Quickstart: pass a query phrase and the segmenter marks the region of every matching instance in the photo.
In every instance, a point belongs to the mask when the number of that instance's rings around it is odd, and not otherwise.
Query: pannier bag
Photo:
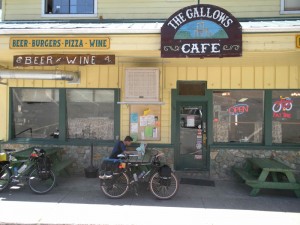
[[[39,178],[43,179],[47,179],[50,177],[51,163],[52,165],[51,159],[47,156],[45,151],[42,149],[35,148],[33,152],[31,153],[30,158],[36,162],[38,174]]]
[[[49,157],[44,155],[37,158],[37,165],[39,177],[43,179],[48,179],[50,175],[51,165],[51,161]]]
[[[159,171],[160,179],[160,184],[164,186],[170,186],[171,182],[171,172],[172,172],[171,168],[167,165],[162,165],[164,166],[160,167]]]

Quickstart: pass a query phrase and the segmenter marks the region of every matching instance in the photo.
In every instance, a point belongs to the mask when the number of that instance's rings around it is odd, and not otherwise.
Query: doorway
[[[207,102],[177,102],[176,113],[176,122],[177,126],[176,133],[176,137],[178,144],[175,148],[175,166],[176,170],[185,171],[199,171],[206,170],[207,166],[208,157],[207,140]]]

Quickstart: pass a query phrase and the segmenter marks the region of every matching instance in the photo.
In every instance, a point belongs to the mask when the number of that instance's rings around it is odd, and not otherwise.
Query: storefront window
[[[235,143],[262,143],[263,139],[263,132],[264,122],[263,118],[264,112],[264,91],[257,91],[231,90],[229,91],[214,91],[213,96],[213,111],[214,115],[213,120],[213,136],[214,142],[218,143],[226,143],[230,142]]]
[[[12,89],[13,97],[13,129],[14,137],[17,138],[25,137],[26,138],[52,138],[53,133],[58,129],[59,109],[58,90],[50,89]]]
[[[114,90],[90,90],[68,89],[66,93],[67,93],[67,118],[68,116],[67,134],[68,138],[85,139],[112,140],[114,139]]]
[[[273,115],[272,122],[272,135],[273,143],[300,143],[300,94],[299,90],[297,91],[287,90],[289,91],[272,91],[272,111]]]

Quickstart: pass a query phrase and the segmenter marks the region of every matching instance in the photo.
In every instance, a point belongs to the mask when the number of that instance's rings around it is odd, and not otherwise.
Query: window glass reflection
[[[13,131],[15,138],[53,138],[51,135],[58,129],[59,109],[58,90],[50,89],[18,89],[16,88],[12,90],[13,96]]]
[[[67,128],[68,138],[87,139],[110,140],[114,139],[114,90],[93,90],[67,89],[67,110],[68,124]]]
[[[263,139],[263,127],[264,119],[263,121],[264,109],[264,91],[250,91],[238,90],[234,91],[214,91],[213,96],[214,113],[213,122],[213,134],[214,142],[235,142],[258,143],[262,143]]]
[[[286,91],[273,91],[272,94],[272,137],[273,143],[300,143],[300,91],[295,91],[290,90]]]

